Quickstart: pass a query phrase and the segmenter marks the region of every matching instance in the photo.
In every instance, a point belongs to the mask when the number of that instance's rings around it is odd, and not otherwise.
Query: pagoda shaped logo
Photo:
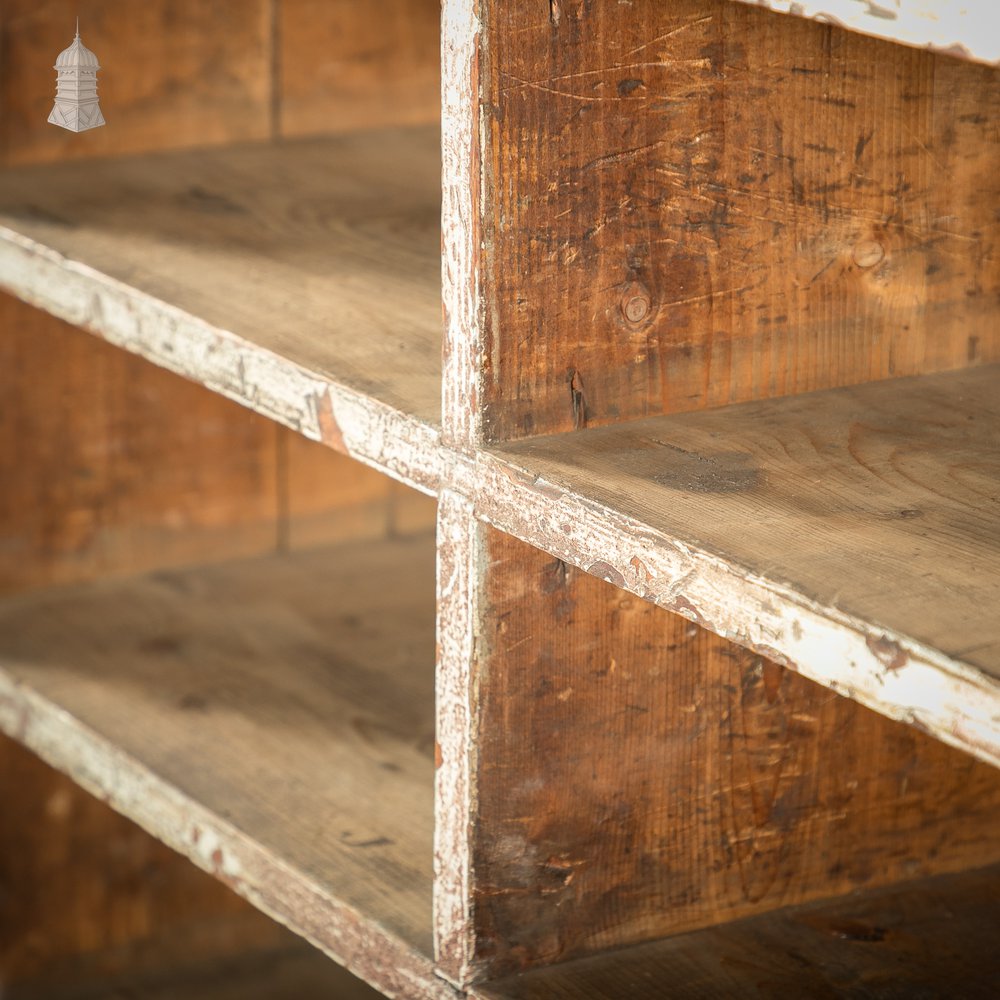
[[[79,24],[77,19],[76,35],[72,44],[58,56],[55,66],[57,73],[57,95],[48,122],[75,132],[79,132],[105,125],[105,121],[98,102],[97,89],[97,72],[100,68],[96,55],[84,46],[79,36]]]

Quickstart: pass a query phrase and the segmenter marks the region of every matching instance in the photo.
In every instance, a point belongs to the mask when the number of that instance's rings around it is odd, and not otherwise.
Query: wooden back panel
[[[493,529],[480,528],[473,559],[482,589],[471,611],[478,638],[472,656],[470,731],[479,735],[469,766],[468,866],[469,923],[455,924],[441,951],[459,979],[465,940],[465,976],[491,976],[707,926],[774,908],[1000,860],[1000,840],[994,819],[1000,803],[1000,774],[906,725],[892,722],[754,654]]]
[[[478,280],[482,367],[475,392],[463,400],[478,409],[479,431],[487,440],[502,440],[998,360],[1000,333],[994,311],[1000,276],[998,238],[1000,70],[901,46],[725,0],[578,0],[550,3],[479,3],[482,26],[452,73],[471,75],[483,115],[450,137],[456,162],[473,155],[473,226],[481,229],[463,264]]]
[[[434,122],[439,116],[439,5],[437,0],[218,0],[209,4],[197,0],[58,0],[6,0],[0,13],[0,166],[332,132],[383,125]],[[54,59],[72,40],[76,14],[80,15],[81,37],[100,59],[99,94],[107,126],[77,135],[46,123],[55,91]]]

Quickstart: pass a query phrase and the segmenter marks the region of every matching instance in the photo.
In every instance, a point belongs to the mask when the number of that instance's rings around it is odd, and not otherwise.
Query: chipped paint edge
[[[479,413],[482,325],[480,275],[482,247],[481,218],[482,171],[479,64],[481,29],[478,0],[443,0],[441,19],[442,106],[442,276],[444,323],[442,402],[444,438],[449,446],[470,454],[480,441]]]
[[[949,55],[991,65],[1000,64],[1000,11],[995,0],[739,0],[746,4],[763,7],[772,11],[833,24],[843,28],[904,45],[929,49]]]
[[[477,811],[476,758],[479,741],[474,663],[478,625],[476,607],[479,528],[470,499],[445,488],[440,496],[438,512],[437,600],[436,739],[433,918],[435,951],[439,972],[460,988],[473,979],[475,938],[472,916],[473,855],[473,829]]]
[[[454,1000],[459,995],[436,975],[432,958],[423,955],[348,904],[331,896],[302,872],[296,872],[247,834],[232,826],[218,814],[187,795],[33,689],[12,678],[0,666],[0,729],[97,797],[234,890],[254,906],[311,943],[342,966],[391,997],[420,997],[429,1000]]]
[[[324,379],[285,358],[61,254],[9,228],[0,226],[0,286],[24,301],[101,337],[106,341],[202,385],[316,441],[320,441],[423,492],[435,494],[441,477],[440,433],[437,428],[340,383]]]
[[[890,718],[907,723],[994,766],[1000,766],[1000,682],[912,639],[822,604],[725,559],[664,533],[556,484],[533,477],[529,469],[500,453],[482,452],[472,474],[477,516],[494,526],[726,638],[778,662],[815,681]]]

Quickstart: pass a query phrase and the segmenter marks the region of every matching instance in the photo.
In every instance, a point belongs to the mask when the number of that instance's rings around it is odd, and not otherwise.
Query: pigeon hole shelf
[[[389,997],[595,997],[933,993],[991,996],[1000,837],[1000,375],[997,72],[963,23],[893,41],[737,2],[422,2],[92,3],[80,32],[102,61],[101,100],[111,126],[77,135],[47,125],[53,58],[67,43],[54,9],[11,0],[0,15],[0,388],[0,718],[5,806],[0,828],[0,982],[11,997],[145,994],[207,980],[217,996],[332,991],[330,957]],[[180,858],[78,791],[78,785],[126,816]],[[303,952],[258,909],[318,948]]]

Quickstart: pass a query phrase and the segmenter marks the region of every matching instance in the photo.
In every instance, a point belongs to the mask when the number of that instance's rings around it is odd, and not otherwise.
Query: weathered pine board
[[[736,996],[784,1000],[789,997],[850,997],[856,1000],[908,1000],[915,997],[961,997],[965,1000],[993,1000],[1000,977],[1000,965],[995,944],[995,930],[1000,917],[1000,872],[994,868],[937,878],[811,906],[782,911],[524,975],[474,990],[476,1000],[728,1000]]]
[[[859,889],[1000,860],[1000,772],[913,729],[885,719],[777,665],[493,529],[482,528],[470,539],[456,535],[440,572],[454,598],[465,587],[473,592],[466,618],[475,624],[466,666],[454,653],[453,679],[466,672],[465,699],[449,717],[465,737],[442,742],[442,764],[466,774],[438,791],[453,795],[452,849],[460,859],[442,872],[469,901],[464,912],[439,910],[443,960],[452,979],[486,978]]]
[[[856,0],[741,0],[748,3],[797,16],[808,17],[899,43],[938,50],[953,56],[995,64],[1000,62],[1000,33],[997,28],[995,0],[877,0],[861,3]]]
[[[77,969],[69,980],[17,983],[5,996],[12,1000],[105,1000],[111,997],[132,1000],[293,1000],[381,1000],[385,996],[343,970],[322,954],[300,942],[288,941],[283,949],[250,952],[232,959],[163,969],[159,974],[139,975],[129,972],[89,976],[86,968]]]
[[[8,999],[34,993],[65,998],[67,981],[105,977],[117,970],[127,970],[131,976],[152,976],[178,966],[228,961],[248,951],[271,951],[288,946],[288,932],[253,909],[245,901],[9,739],[0,736],[0,793],[5,803],[0,815],[0,975]]]
[[[1000,92],[996,69],[886,42],[727,0],[485,4],[457,0],[446,5],[444,116],[446,296],[455,329],[445,366],[474,413],[446,413],[447,434],[472,446],[479,435],[496,441],[1000,360],[1000,329],[994,318],[1000,263],[996,255]]]
[[[706,412],[684,414],[508,445],[480,467],[477,500],[480,515],[567,560],[762,653],[788,663],[807,676],[894,717],[904,719],[985,760],[1000,762],[1000,515],[996,486],[1000,478],[1000,368],[994,367],[878,383]]]
[[[279,25],[280,62],[278,100],[278,132],[283,136],[320,134],[393,125],[436,124],[440,118],[440,0],[286,0],[280,0]]]
[[[0,292],[0,558],[0,592],[300,548],[433,530],[434,501],[323,445],[312,442],[205,389],[112,346]]]
[[[338,138],[19,169],[0,174],[0,285],[17,296],[300,431],[426,489],[436,478],[434,446],[440,417],[441,372],[438,130],[432,127],[364,133]]]
[[[268,138],[272,135],[273,51],[273,0],[141,0],[45,0],[5,0],[0,11],[0,164],[21,164],[85,158]],[[80,17],[81,37],[99,58],[98,94],[108,126],[77,135],[46,123],[55,92],[55,57],[72,42],[76,16]]]
[[[368,981],[391,994],[447,996],[431,967],[434,598],[432,540],[364,543],[182,572],[166,571],[128,581],[104,581],[9,598],[0,603],[0,729],[23,744]]]

